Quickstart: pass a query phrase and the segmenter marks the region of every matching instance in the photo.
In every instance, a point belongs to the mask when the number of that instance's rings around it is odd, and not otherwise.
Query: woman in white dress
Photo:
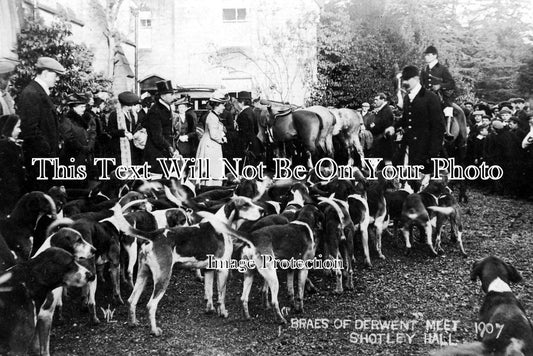
[[[201,180],[200,183],[209,186],[221,186],[224,178],[224,169],[222,148],[222,144],[227,142],[224,125],[220,122],[219,115],[224,111],[225,105],[229,98],[226,94],[217,90],[210,96],[209,104],[212,109],[208,114],[205,121],[205,126],[204,133],[199,143],[197,151],[196,158],[208,159],[208,168],[207,173],[209,180]],[[199,174],[205,174],[201,168]],[[197,160],[197,165],[200,163]]]

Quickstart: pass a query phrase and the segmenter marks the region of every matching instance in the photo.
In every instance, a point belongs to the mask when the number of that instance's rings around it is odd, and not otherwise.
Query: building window
[[[140,20],[141,24],[141,27],[144,28],[151,28],[152,26],[151,19],[142,19]]]
[[[230,9],[223,9],[223,21],[226,22],[232,23],[233,22],[243,22],[247,21],[246,16],[246,9],[244,8],[232,8]]]

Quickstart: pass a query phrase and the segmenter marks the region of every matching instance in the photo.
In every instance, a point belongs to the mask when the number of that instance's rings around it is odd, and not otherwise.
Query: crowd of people
[[[30,190],[46,190],[57,181],[39,179],[39,166],[32,162],[33,158],[57,158],[61,165],[87,166],[87,179],[61,182],[71,189],[86,189],[99,177],[92,160],[98,157],[115,158],[115,165],[141,165],[146,161],[154,174],[162,173],[158,159],[176,157],[195,158],[214,158],[209,166],[210,180],[204,182],[208,185],[221,185],[224,174],[223,166],[217,158],[243,158],[253,165],[266,157],[267,132],[258,97],[253,99],[250,92],[240,91],[233,100],[224,92],[217,90],[210,97],[206,114],[198,118],[189,97],[177,95],[170,81],[159,81],[155,96],[145,93],[140,96],[128,91],[120,93],[117,98],[105,99],[101,95],[69,93],[61,106],[54,105],[49,93],[66,69],[54,58],[40,57],[36,64],[36,76],[22,91],[14,101],[6,89],[15,67],[11,62],[0,62],[0,127],[2,138],[0,142],[0,192],[3,213],[8,213],[23,193]],[[451,91],[455,85],[447,69],[438,63],[437,50],[431,45],[425,52],[427,66],[421,72],[414,66],[404,68],[400,82],[405,90],[396,105],[386,93],[377,93],[372,99],[372,106],[365,101],[360,108],[363,120],[360,136],[367,157],[380,157],[393,162],[428,165],[428,159],[439,155],[443,140],[447,140],[452,126],[450,119]],[[524,99],[514,98],[492,106],[482,102],[464,102],[463,107],[468,122],[467,164],[498,164],[506,171],[503,179],[487,186],[494,192],[521,196],[533,194],[527,183],[533,176],[533,112],[527,107]],[[47,176],[52,177],[51,165],[48,166]]]

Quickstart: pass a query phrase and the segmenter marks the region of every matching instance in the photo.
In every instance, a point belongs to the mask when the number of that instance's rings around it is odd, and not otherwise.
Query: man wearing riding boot
[[[438,61],[438,50],[433,46],[428,46],[424,53],[425,62],[427,64],[421,72],[420,79],[423,87],[436,93],[440,100],[443,111],[446,118],[445,139],[451,139],[452,137],[450,131],[452,122],[453,114],[452,102],[454,98],[455,83],[448,69]]]

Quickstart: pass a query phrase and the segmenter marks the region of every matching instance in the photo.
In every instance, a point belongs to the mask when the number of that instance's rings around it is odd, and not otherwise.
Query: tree
[[[35,65],[39,57],[44,56],[55,58],[65,67],[66,73],[61,76],[51,95],[58,103],[69,94],[105,91],[110,90],[111,82],[100,73],[94,73],[92,66],[94,55],[85,45],[77,44],[68,39],[71,35],[70,26],[63,21],[54,22],[50,26],[46,26],[41,19],[26,18],[23,26],[17,37],[16,50],[20,63],[17,67],[13,80],[15,96],[30,82],[35,75]]]

